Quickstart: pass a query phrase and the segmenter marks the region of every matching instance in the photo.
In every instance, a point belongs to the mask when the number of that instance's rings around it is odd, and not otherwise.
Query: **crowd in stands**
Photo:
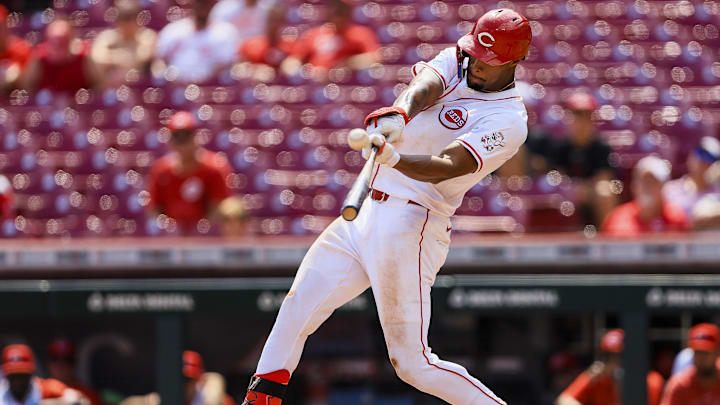
[[[0,121],[2,137],[0,156],[0,204],[3,221],[0,231],[4,237],[149,236],[223,233],[217,210],[223,196],[242,200],[245,234],[317,234],[339,211],[339,206],[363,160],[345,146],[345,136],[366,110],[392,101],[408,80],[412,63],[429,59],[465,32],[484,6],[437,1],[409,5],[401,2],[230,0],[155,1],[124,0],[55,1],[54,8],[27,15],[0,7]],[[720,170],[715,109],[720,71],[712,56],[717,54],[717,9],[699,2],[664,7],[641,1],[629,4],[534,3],[500,4],[520,8],[533,22],[534,48],[517,73],[530,118],[528,142],[515,159],[469,192],[455,218],[458,232],[583,232],[588,238],[600,234],[631,236],[649,232],[720,229]],[[167,123],[177,111],[187,111],[197,121],[184,142]],[[226,178],[212,187],[193,175],[211,159]],[[175,208],[161,201],[174,193],[183,203]],[[177,188],[161,198],[163,180]],[[657,32],[643,33],[647,23],[659,23]],[[493,221],[475,221],[476,217],[497,218]]]

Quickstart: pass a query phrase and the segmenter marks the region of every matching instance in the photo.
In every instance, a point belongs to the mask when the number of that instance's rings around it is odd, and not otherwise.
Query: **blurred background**
[[[478,17],[493,8],[512,8],[529,18],[534,37],[529,54],[515,74],[529,115],[529,139],[514,158],[467,193],[453,220],[453,246],[433,292],[434,314],[429,337],[435,352],[464,365],[510,404],[657,405],[672,374],[703,371],[695,352],[710,352],[712,373],[719,346],[720,272],[720,1],[507,1],[307,0],[13,0],[0,2],[0,286],[0,345],[3,349],[0,405],[17,391],[67,403],[118,404],[239,404],[292,276],[308,246],[336,215],[364,160],[347,146],[346,136],[371,110],[391,104],[411,80],[413,64],[431,59],[469,31]],[[344,306],[309,340],[303,360],[291,383],[288,404],[362,404],[413,405],[441,403],[402,384],[389,364],[370,293]],[[714,394],[701,404],[720,404],[720,394]],[[177,122],[168,119],[179,110],[188,112]],[[712,347],[692,343],[709,336]],[[662,405],[696,405],[671,399]]]

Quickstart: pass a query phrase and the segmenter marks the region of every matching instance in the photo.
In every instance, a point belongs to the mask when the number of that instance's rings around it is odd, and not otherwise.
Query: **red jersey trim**
[[[412,70],[412,72],[414,76],[418,74],[416,67],[417,65],[421,65],[430,68],[442,81],[443,86],[443,90],[447,89],[447,83],[445,79],[439,71],[435,68],[429,64],[425,62],[418,62],[417,64],[413,65]]]
[[[483,164],[483,160],[480,156],[478,152],[468,143],[465,141],[461,139],[456,139],[456,141],[460,143],[473,154],[476,159],[478,163],[478,169],[474,172],[476,173],[482,170]]]
[[[466,377],[452,370],[447,369],[432,363],[426,354],[427,348],[423,339],[424,321],[423,316],[422,283],[422,243],[424,239],[424,233],[429,217],[430,210],[426,208],[426,217],[420,232],[419,250],[418,257],[418,280],[420,308],[420,317],[421,321],[420,328],[420,339],[423,350],[423,355],[428,365],[437,368],[437,369],[451,373],[460,377],[469,383],[492,401],[499,405],[504,405],[493,397]]]

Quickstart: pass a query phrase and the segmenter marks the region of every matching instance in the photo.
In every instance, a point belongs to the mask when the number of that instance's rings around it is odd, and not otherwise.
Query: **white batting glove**
[[[388,143],[394,143],[399,140],[406,125],[403,117],[399,114],[392,114],[379,117],[377,120],[373,120],[368,124],[366,129],[369,134],[377,133],[386,137]]]
[[[390,167],[394,167],[400,160],[400,155],[396,150],[394,146],[388,142],[384,136],[377,133],[370,135],[370,144],[378,147],[375,161],[380,164]],[[362,155],[366,160],[369,157],[371,145],[368,145],[362,150]]]

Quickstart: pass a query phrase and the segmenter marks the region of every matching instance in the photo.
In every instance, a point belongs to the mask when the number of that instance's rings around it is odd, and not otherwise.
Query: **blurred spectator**
[[[549,403],[556,398],[571,384],[578,374],[582,371],[576,356],[568,351],[561,351],[552,354],[548,360],[547,367],[549,374],[549,381],[552,399],[542,402]]]
[[[567,136],[554,142],[543,142],[535,140],[531,137],[530,147],[540,148],[539,152],[547,156],[551,156],[551,165],[572,178],[579,186],[578,191],[579,213],[584,224],[600,224],[606,216],[618,203],[617,194],[613,193],[610,186],[610,180],[614,179],[615,173],[611,167],[608,160],[611,149],[598,137],[596,128],[591,115],[597,108],[597,103],[592,95],[584,93],[575,93],[568,98],[566,102],[567,111],[571,116],[571,122],[567,130]]]
[[[87,399],[79,392],[54,379],[42,379],[34,376],[35,370],[35,362],[33,354],[30,348],[23,344],[14,344],[5,347],[2,352],[2,372],[4,376],[0,381],[0,405],[31,405],[40,404],[75,405],[88,404]]]
[[[0,89],[6,91],[15,87],[30,57],[31,47],[29,43],[22,39],[10,34],[7,24],[8,10],[2,5],[0,5]]]
[[[678,179],[670,181],[663,187],[663,194],[666,199],[683,208],[694,229],[720,228],[720,212],[711,212],[718,210],[707,209],[707,204],[697,204],[703,199],[707,200],[720,196],[720,188],[712,177],[714,164],[720,160],[720,143],[717,139],[710,137],[703,137],[698,145],[687,157],[687,167],[688,173]]]
[[[281,26],[284,22],[285,8],[281,2],[276,0],[220,0],[213,8],[210,14],[210,22],[222,21],[230,23],[236,28],[240,42],[240,53],[243,59],[255,63],[264,63],[272,65],[278,65],[290,50],[291,42],[283,41],[279,33]]]
[[[101,403],[99,396],[94,390],[81,382],[77,377],[76,370],[76,348],[74,342],[67,339],[55,339],[48,345],[48,358],[47,369],[50,377],[59,380],[68,386],[80,392],[87,397],[91,405],[100,405]]]
[[[351,23],[352,6],[344,1],[340,0],[334,0],[329,9],[329,22],[305,32],[293,46],[290,56],[284,60],[281,66],[283,73],[291,76],[297,74],[304,63],[308,63],[315,67],[326,70],[342,64],[352,69],[364,69],[378,61],[379,42],[375,33],[371,28]]]
[[[720,332],[716,325],[704,323],[694,326],[690,331],[688,345],[694,352],[693,365],[676,375],[670,377],[660,405],[693,405],[720,404],[720,373],[718,369],[718,358],[720,354]]]
[[[223,235],[227,237],[240,237],[249,235],[249,221],[250,217],[243,200],[237,196],[232,196],[223,200],[219,205],[218,210],[219,218],[221,222],[222,230]]]
[[[77,37],[71,23],[64,19],[56,19],[45,28],[45,41],[38,45],[33,54],[27,68],[21,77],[20,82],[21,87],[28,90],[45,89],[56,91],[73,93],[82,88],[90,88],[96,86],[96,76],[95,67],[89,55],[90,51],[90,43]]]
[[[620,329],[612,329],[602,337],[600,346],[601,352],[601,358],[593,363],[588,369],[580,374],[570,386],[565,389],[556,402],[556,405],[616,405],[620,403],[620,382],[622,374],[622,352],[624,348],[624,331]],[[650,371],[647,376],[647,389],[648,405],[659,405],[664,380],[660,374],[654,371]]]
[[[669,165],[660,158],[653,156],[648,156],[639,160],[633,170],[632,189],[634,200],[618,207],[609,214],[602,226],[601,231],[614,236],[637,236],[643,233],[671,231],[685,231],[687,227],[686,217],[682,209],[665,199],[662,192],[663,184],[669,179],[670,171]]]
[[[96,64],[99,76],[105,87],[117,88],[125,82],[129,71],[134,71],[139,74],[147,73],[155,49],[156,33],[151,29],[140,26],[136,20],[141,9],[137,0],[118,0],[115,6],[118,11],[115,27],[102,31],[94,40],[91,53],[92,60]]]
[[[151,198],[151,209],[158,214],[163,214],[177,221],[184,234],[194,232],[200,220],[213,218],[221,201],[231,194],[226,182],[226,177],[232,170],[224,157],[200,147],[194,139],[198,123],[194,115],[185,111],[180,111],[171,116],[167,124],[171,132],[170,143],[174,151],[158,160],[152,167],[148,181]]]
[[[693,365],[693,356],[694,356],[692,348],[686,347],[678,353],[675,357],[673,364],[671,376],[677,374],[683,371],[689,367]]]
[[[226,394],[226,386],[224,377],[217,373],[205,371],[203,360],[199,353],[192,351],[184,351],[182,356],[183,358],[183,367],[182,371],[185,382],[184,393],[185,405],[234,405],[232,398]],[[157,393],[152,393],[147,395],[130,397],[123,401],[120,405],[156,405],[160,404],[160,399]]]
[[[153,67],[153,71],[168,78],[175,76],[180,82],[204,82],[216,77],[218,73],[232,64],[236,58],[237,53],[239,36],[232,24],[222,21],[209,22],[209,15],[215,0],[193,0],[192,15],[173,22],[165,26],[158,35],[155,53],[156,61]]]
[[[10,182],[6,176],[0,174],[0,219],[9,219],[13,217],[15,213],[14,210],[14,191],[12,186]]]

